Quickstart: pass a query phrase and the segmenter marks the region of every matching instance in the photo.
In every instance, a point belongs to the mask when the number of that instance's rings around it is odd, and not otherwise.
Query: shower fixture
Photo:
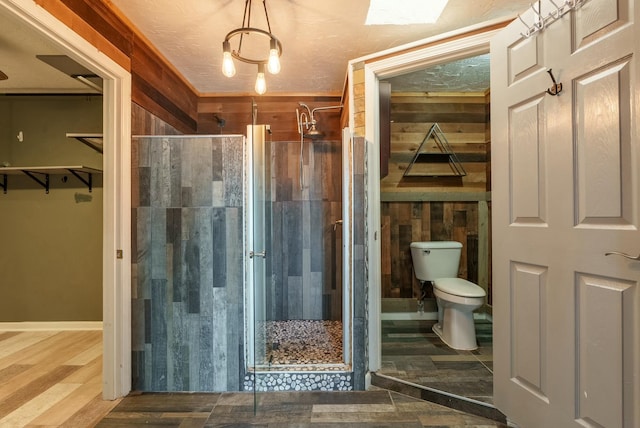
[[[220,129],[220,134],[222,134],[222,130],[226,124],[226,120],[222,118],[217,115],[214,115],[214,118],[217,123],[217,124]]]
[[[300,158],[299,179],[300,189],[304,190],[303,167],[304,161],[303,157],[304,139],[307,138],[314,140],[320,139],[324,135],[321,131],[317,129],[317,122],[313,115],[317,111],[332,109],[342,109],[342,104],[334,106],[317,107],[312,110],[306,103],[299,102],[298,105],[304,109],[301,113],[297,107],[296,109],[297,125],[300,136]]]
[[[317,122],[314,117],[314,113],[317,111],[332,109],[342,109],[342,105],[333,106],[317,107],[311,110],[307,104],[300,102],[298,104],[306,110],[300,113],[299,109],[296,109],[298,131],[302,137],[306,137],[312,139],[317,139],[323,136],[323,133],[316,128]]]

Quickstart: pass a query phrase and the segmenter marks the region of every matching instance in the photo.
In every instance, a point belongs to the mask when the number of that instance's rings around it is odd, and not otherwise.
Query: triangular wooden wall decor
[[[453,176],[465,176],[466,172],[460,162],[458,158],[451,148],[444,134],[437,123],[434,123],[421,143],[412,160],[404,173],[404,177],[430,177]]]

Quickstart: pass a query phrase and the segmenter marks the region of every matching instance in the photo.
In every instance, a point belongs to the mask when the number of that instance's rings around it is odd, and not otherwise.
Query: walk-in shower
[[[364,324],[360,314],[364,314],[365,301],[353,297],[366,295],[363,254],[364,222],[353,223],[353,218],[363,218],[365,145],[363,139],[353,139],[348,130],[337,134],[338,115],[327,116],[323,124],[327,137],[317,139],[304,147],[305,164],[303,173],[308,177],[307,186],[301,189],[297,184],[300,171],[297,166],[299,143],[296,139],[273,141],[276,130],[270,134],[265,126],[253,125],[248,129],[247,152],[247,250],[253,257],[247,260],[246,300],[247,304],[246,374],[243,389],[257,392],[299,390],[346,390],[365,387]],[[310,120],[312,111],[305,108],[306,118],[303,114],[303,123]]]
[[[343,154],[342,141],[333,137],[329,139],[316,138],[313,144],[307,145],[300,154],[305,156],[304,170],[296,168],[298,141],[272,141],[273,134],[268,132],[268,128],[257,125],[251,130],[252,178],[253,189],[250,193],[253,215],[253,229],[257,242],[252,243],[254,278],[258,286],[254,288],[255,362],[256,371],[321,370],[345,370],[348,366],[345,359],[344,342],[345,328],[344,293],[342,269],[343,263],[343,228],[339,227],[343,218],[342,174]],[[311,129],[311,119],[316,110],[340,107],[322,107],[311,110],[304,104],[300,129]],[[303,188],[295,184],[303,174],[308,174],[309,179]]]

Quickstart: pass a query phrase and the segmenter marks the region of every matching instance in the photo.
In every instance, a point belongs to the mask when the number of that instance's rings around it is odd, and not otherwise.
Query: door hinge
[[[255,257],[259,257],[266,258],[266,250],[261,251],[263,252],[258,252],[250,251],[249,256],[252,260]]]
[[[119,259],[123,259],[123,250],[121,249],[117,249],[116,252],[116,258]]]

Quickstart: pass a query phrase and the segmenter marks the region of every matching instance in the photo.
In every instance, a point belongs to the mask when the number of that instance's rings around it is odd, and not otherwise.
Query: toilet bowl
[[[432,330],[440,337],[442,341],[450,347],[457,350],[474,350],[478,348],[476,338],[473,312],[484,304],[486,294],[482,287],[460,278],[441,278],[433,281],[433,291],[436,298],[438,309],[438,323],[433,326]]]
[[[473,312],[484,304],[486,294],[485,290],[473,283],[457,277],[462,244],[455,241],[433,241],[429,242],[414,242],[410,245],[415,276],[422,283],[429,281],[432,285],[438,308],[438,323],[433,326],[433,330],[449,347],[459,350],[472,350],[477,349]]]

